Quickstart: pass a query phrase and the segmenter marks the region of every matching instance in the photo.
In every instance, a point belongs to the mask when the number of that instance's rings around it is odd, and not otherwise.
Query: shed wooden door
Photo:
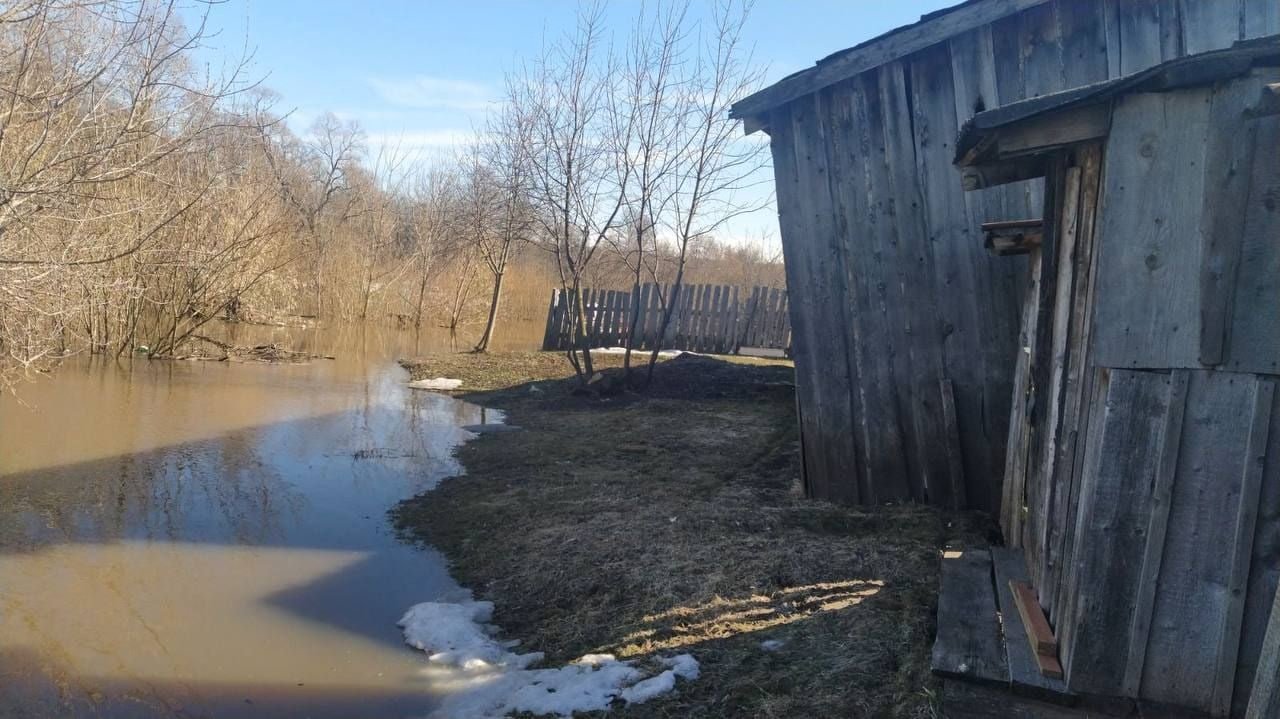
[[[1082,440],[1088,424],[1087,399],[1093,390],[1095,376],[1087,365],[1095,264],[1094,231],[1102,163],[1101,143],[1090,143],[1062,151],[1050,160],[1045,185],[1045,219],[1042,245],[1032,251],[1029,264],[1030,276],[1023,309],[1022,329],[1007,459],[1002,521],[1007,543],[1024,549],[1032,582],[1043,606],[1053,621],[1072,544],[1073,509],[1076,504]]]

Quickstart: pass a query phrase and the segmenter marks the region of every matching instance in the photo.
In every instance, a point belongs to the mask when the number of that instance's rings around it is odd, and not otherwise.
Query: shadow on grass
[[[465,398],[503,407],[523,432],[480,438],[457,453],[468,473],[398,507],[393,516],[404,537],[433,544],[449,557],[457,579],[497,605],[496,623],[557,663],[597,650],[637,659],[688,651],[702,662],[703,677],[662,701],[619,709],[625,717],[816,716],[927,717],[933,709],[928,661],[936,604],[939,547],[948,542],[982,544],[985,519],[920,507],[849,508],[805,500],[801,495],[791,367],[740,364],[710,357],[684,356],[658,365],[649,392],[582,395],[574,378],[537,376]],[[760,646],[767,639],[783,643],[772,652]]]

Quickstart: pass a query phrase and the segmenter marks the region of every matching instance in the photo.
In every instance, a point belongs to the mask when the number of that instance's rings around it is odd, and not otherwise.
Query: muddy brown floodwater
[[[458,426],[496,418],[480,408],[442,395],[408,389],[396,357],[449,348],[447,339],[376,330],[276,330],[238,326],[225,331],[235,343],[272,341],[338,358],[296,366],[199,362],[71,362],[51,377],[20,387],[19,398],[0,398],[0,716],[191,717],[393,717],[425,714],[450,687],[450,676],[426,674],[424,656],[404,646],[395,622],[412,603],[460,595],[439,554],[403,544],[390,530],[385,511],[458,470],[450,450],[467,436]]]

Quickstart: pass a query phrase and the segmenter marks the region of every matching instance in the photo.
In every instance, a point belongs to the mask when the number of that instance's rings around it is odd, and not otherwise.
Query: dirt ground
[[[938,581],[939,549],[945,544],[981,544],[985,519],[906,505],[865,511],[805,500],[800,493],[792,368],[783,362],[683,356],[659,364],[649,391],[604,397],[581,394],[563,355],[556,353],[431,356],[403,363],[415,379],[442,376],[463,379],[462,399],[508,410],[508,420],[525,431],[483,436],[458,451],[468,473],[394,509],[395,524],[406,538],[431,544],[447,554],[457,580],[497,605],[495,621],[526,650],[543,650],[554,664],[591,652],[611,652],[628,659],[690,651],[701,663],[703,675],[662,700],[613,710],[620,717],[936,717],[936,683],[928,672]],[[616,366],[621,358],[605,356],[600,364]]]

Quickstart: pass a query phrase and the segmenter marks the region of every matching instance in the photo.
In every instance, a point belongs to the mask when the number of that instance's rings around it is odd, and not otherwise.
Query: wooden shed
[[[1009,549],[945,559],[935,669],[951,677],[1002,684],[1064,702],[1088,701],[1123,712],[1145,707],[1145,716],[1244,716],[1256,683],[1274,687],[1278,666],[1257,670],[1275,599],[1280,567],[1280,232],[1280,41],[1280,34],[1169,62],[1131,76],[985,111],[968,122],[955,147],[965,186],[976,189],[1042,176],[1044,223],[1012,233],[995,225],[986,243],[1001,254],[1020,253],[1028,259],[1008,448],[1001,520]],[[962,698],[951,716],[985,715],[972,687],[951,685]],[[1012,579],[1030,600],[1019,608],[1007,585]],[[1276,705],[1255,717],[1276,717]]]
[[[771,136],[780,226],[789,288],[805,483],[810,496],[863,505],[908,500],[999,510],[1015,368],[1024,259],[988,257],[979,239],[981,222],[995,220],[1040,220],[1042,195],[1038,179],[964,194],[951,167],[959,125],[980,110],[1124,76],[1187,54],[1228,47],[1238,40],[1280,32],[1280,4],[1275,0],[971,0],[829,57],[737,103],[732,110],[751,131],[766,130]]]

